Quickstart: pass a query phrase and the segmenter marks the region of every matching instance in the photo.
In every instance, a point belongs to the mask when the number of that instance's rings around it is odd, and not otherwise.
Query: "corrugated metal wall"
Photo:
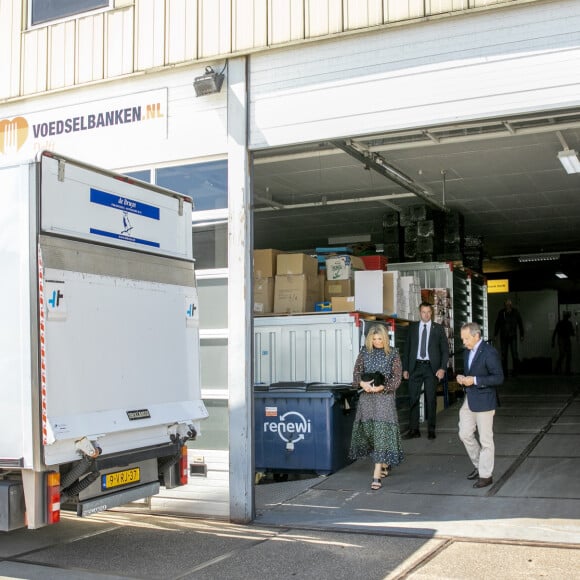
[[[161,67],[207,59],[218,59],[288,44],[422,18],[437,16],[447,17],[468,11],[541,1],[532,0],[116,0],[113,9],[91,13],[27,29],[27,0],[1,0],[0,10],[0,101],[108,79]]]

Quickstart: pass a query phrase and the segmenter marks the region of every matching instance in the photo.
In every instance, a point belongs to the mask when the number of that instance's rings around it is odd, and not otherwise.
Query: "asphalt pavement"
[[[502,388],[502,403],[495,420],[496,462],[493,486],[476,490],[466,476],[472,468],[457,437],[457,403],[438,415],[437,440],[422,438],[405,441],[406,460],[385,479],[381,490],[371,491],[371,463],[360,460],[326,477],[309,474],[291,474],[287,482],[264,482],[255,487],[256,517],[251,525],[238,525],[222,521],[146,514],[125,508],[81,519],[65,514],[60,524],[34,531],[24,530],[0,534],[0,578],[65,579],[159,578],[164,579],[246,579],[269,575],[279,578],[388,579],[556,579],[580,577],[580,377],[530,376],[509,380]]]

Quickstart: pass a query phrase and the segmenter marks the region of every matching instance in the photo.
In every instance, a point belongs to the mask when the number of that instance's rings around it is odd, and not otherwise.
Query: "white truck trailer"
[[[188,482],[186,440],[194,438],[207,412],[200,396],[198,300],[192,254],[191,222],[192,200],[185,196],[44,151],[31,161],[0,168],[0,532],[22,527],[34,529],[59,521],[61,507],[84,516],[156,494],[162,485],[169,489]]]

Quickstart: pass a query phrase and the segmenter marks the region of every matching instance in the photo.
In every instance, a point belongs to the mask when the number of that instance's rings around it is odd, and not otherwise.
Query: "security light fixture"
[[[564,149],[558,153],[558,158],[565,170],[569,174],[580,173],[580,160],[576,151],[572,149]]]
[[[205,68],[205,74],[194,79],[193,85],[196,93],[196,97],[207,95],[220,92],[224,78],[223,72],[217,74],[210,65]]]
[[[557,278],[562,279],[566,279],[569,277],[563,272],[556,272],[555,275]]]

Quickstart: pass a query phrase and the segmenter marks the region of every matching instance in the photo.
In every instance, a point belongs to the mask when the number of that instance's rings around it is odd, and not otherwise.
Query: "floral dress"
[[[400,386],[402,375],[401,359],[396,349],[392,349],[388,355],[383,349],[373,349],[369,352],[364,346],[356,359],[353,376],[353,388],[359,388],[362,373],[381,372],[385,377],[385,390],[377,393],[367,393],[363,391],[360,395],[354,420],[349,458],[353,460],[370,456],[374,463],[384,463],[391,466],[398,465],[404,458],[396,407],[396,390]],[[391,388],[393,392],[386,391]]]

